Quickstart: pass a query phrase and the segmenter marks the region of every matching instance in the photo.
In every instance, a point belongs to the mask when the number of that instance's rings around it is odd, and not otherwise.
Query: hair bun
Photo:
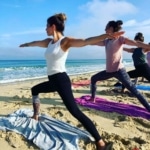
[[[137,33],[136,34],[134,40],[138,40],[142,42],[144,42],[144,38],[143,33],[139,32]]]
[[[68,20],[67,19],[66,14],[64,13],[60,13],[56,14],[57,17],[62,21]]]
[[[135,35],[139,36],[143,36],[144,35],[140,32],[139,32]]]
[[[123,21],[122,20],[118,20],[115,22],[119,25],[122,25],[123,23]]]

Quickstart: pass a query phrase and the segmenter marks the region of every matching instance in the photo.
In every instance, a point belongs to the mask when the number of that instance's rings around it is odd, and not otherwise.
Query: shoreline
[[[32,78],[29,78],[17,80],[17,79],[14,81],[0,82],[1,85],[5,84],[3,85],[8,84],[13,84],[14,82],[14,84],[22,82],[25,82],[37,80],[43,80],[48,79],[46,74],[45,76]],[[73,77],[82,75],[81,76],[83,75],[92,74],[93,74],[99,71],[90,71],[88,72],[79,73],[73,74],[68,74],[70,78]]]
[[[27,82],[38,81],[42,81],[40,82],[47,80],[48,80],[47,75],[43,76],[45,77],[41,77],[37,78],[39,77],[35,78],[25,79],[19,81],[15,81],[9,82],[0,83],[0,87],[2,85],[8,85],[22,83]],[[67,75],[71,78],[70,79],[77,77],[77,78],[81,76],[85,76],[83,75],[88,76],[89,76],[98,72],[99,71],[92,71],[90,72],[80,73],[71,75]]]
[[[22,82],[27,82],[39,80],[44,80],[48,79],[46,74],[45,76],[32,78],[22,79],[14,81],[6,82],[1,82],[0,85],[11,84],[16,84]],[[102,68],[101,70],[93,71],[86,72],[73,74],[68,74],[70,78],[70,79],[75,77],[78,76],[83,76],[86,75],[84,76],[88,75],[87,76],[91,75],[92,76],[94,74],[99,72],[103,70]],[[128,71],[134,68],[135,67],[125,67],[127,71]]]

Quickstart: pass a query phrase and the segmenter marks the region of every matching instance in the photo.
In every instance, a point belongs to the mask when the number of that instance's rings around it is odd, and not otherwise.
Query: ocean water
[[[46,69],[46,64],[45,60],[0,60],[0,83],[7,83],[11,82],[22,81],[30,79],[42,78],[47,76],[47,71],[46,73],[47,67]],[[67,60],[66,64],[67,72],[70,75],[74,75],[79,74],[92,72],[99,71],[105,69],[105,64],[106,60],[104,59],[84,59],[82,60]],[[128,60],[123,60],[126,67],[127,66],[131,66],[133,65],[132,60],[126,59]]]

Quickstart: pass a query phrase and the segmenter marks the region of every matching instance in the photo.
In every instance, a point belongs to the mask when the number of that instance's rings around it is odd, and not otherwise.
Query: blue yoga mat
[[[140,90],[150,90],[150,86],[148,85],[136,85],[136,88]],[[114,88],[120,90],[122,89],[122,83],[118,82],[115,84],[114,83]]]
[[[137,87],[136,85],[137,89],[142,90],[150,90],[150,86],[146,85],[137,85]]]

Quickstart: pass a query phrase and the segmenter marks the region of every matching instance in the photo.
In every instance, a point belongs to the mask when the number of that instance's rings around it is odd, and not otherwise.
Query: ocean
[[[47,71],[46,64],[45,60],[0,60],[0,83],[7,83],[19,81],[23,81],[25,80],[42,78],[47,77]],[[106,65],[105,64],[106,60],[104,59],[84,59],[80,60],[67,60],[66,64],[67,72],[70,75],[75,75],[80,74],[93,72],[97,71],[104,70]],[[132,60],[128,59],[124,60],[123,61],[125,66],[128,67],[133,66]]]

